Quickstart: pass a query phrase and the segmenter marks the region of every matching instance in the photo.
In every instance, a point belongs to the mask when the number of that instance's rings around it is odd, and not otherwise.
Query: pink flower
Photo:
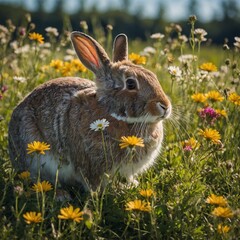
[[[206,108],[201,109],[199,113],[199,115],[202,119],[206,119],[205,120],[210,122],[210,124],[214,124],[215,121],[218,117],[219,119],[220,114],[217,113],[213,108],[209,107],[204,107]]]

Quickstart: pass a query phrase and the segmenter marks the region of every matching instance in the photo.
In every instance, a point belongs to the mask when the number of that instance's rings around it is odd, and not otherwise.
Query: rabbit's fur
[[[54,181],[57,170],[59,167],[59,181],[69,185],[80,184],[87,190],[98,187],[105,173],[112,177],[116,172],[132,181],[135,175],[144,171],[152,165],[160,150],[163,134],[162,120],[170,116],[171,110],[171,104],[161,87],[157,78],[153,73],[128,61],[128,54],[127,37],[123,34],[118,35],[114,41],[113,56],[112,62],[102,47],[91,37],[83,33],[73,31],[71,38],[73,45],[78,56],[84,65],[94,73],[96,77],[94,82],[86,79],[71,77],[60,78],[48,81],[35,89],[14,109],[9,126],[9,148],[11,161],[18,170],[30,170],[32,177],[36,177],[40,160],[41,178],[45,180]],[[120,149],[119,142],[122,136],[133,136],[144,138],[144,148],[138,147],[130,162],[129,149]],[[27,144],[34,141],[39,141],[49,143],[52,148],[44,155],[26,155]],[[104,118],[109,122],[109,126],[103,132],[105,146],[104,150],[101,132],[90,130],[90,124],[96,120]]]

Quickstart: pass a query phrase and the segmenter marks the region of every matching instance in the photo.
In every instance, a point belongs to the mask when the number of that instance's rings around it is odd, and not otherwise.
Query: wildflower
[[[184,54],[186,55],[181,55],[178,59],[181,63],[185,63],[192,62],[197,60],[197,56],[190,54]]]
[[[29,179],[30,177],[30,172],[29,171],[26,171],[22,172],[19,174],[18,175],[19,178],[23,180]]]
[[[39,43],[42,44],[44,43],[44,39],[42,35],[38,33],[32,32],[34,33],[29,33],[29,38],[30,40],[34,40]]]
[[[23,216],[25,220],[26,223],[28,224],[35,223],[39,223],[43,221],[41,213],[33,212],[25,212],[27,213],[23,214]]]
[[[240,49],[240,37],[236,37],[234,38],[236,42],[234,42],[234,46]]]
[[[207,99],[206,95],[202,93],[196,93],[191,96],[191,97],[195,102],[202,103],[206,101]]]
[[[223,109],[215,109],[215,112],[219,115],[225,117],[227,116],[227,114],[225,110]]]
[[[238,95],[238,94],[234,92],[235,93],[231,93],[228,97],[228,100],[236,105],[240,105],[240,95]]]
[[[27,79],[24,77],[18,76],[14,76],[13,79],[15,81],[23,83],[26,82]]]
[[[80,27],[84,30],[88,30],[88,26],[86,21],[80,21]]]
[[[227,201],[224,197],[215,195],[216,194],[211,194],[206,200],[207,203],[209,204],[222,206],[223,207],[227,205]]]
[[[224,100],[224,97],[217,91],[211,91],[206,94],[207,98],[213,101],[220,101],[220,102]]]
[[[14,192],[19,196],[21,196],[22,195],[24,191],[22,187],[21,186],[17,186],[15,187],[14,188]]]
[[[85,66],[81,63],[79,59],[72,59],[70,63],[75,70],[81,72],[86,72],[87,70]]]
[[[194,34],[196,35],[196,41],[202,42],[208,40],[204,37],[208,34],[207,33],[204,29],[200,28],[198,28],[194,30]]]
[[[199,131],[199,135],[200,135],[207,139],[208,140],[212,141],[215,144],[219,144],[220,142],[221,137],[218,131],[214,129],[208,128],[204,130],[200,129]]]
[[[233,213],[231,209],[227,207],[216,207],[212,212],[212,214],[218,217],[226,218],[230,218],[233,217]]]
[[[217,67],[212,63],[210,62],[206,62],[208,63],[203,63],[199,68],[202,70],[209,72],[213,72],[217,71]]]
[[[133,200],[135,201],[131,201],[126,204],[125,209],[128,211],[136,210],[141,211],[149,212],[151,211],[151,207],[149,202],[147,202],[139,200]]]
[[[169,66],[168,68],[168,72],[169,72],[171,76],[176,77],[176,78],[181,77],[182,73],[179,67],[173,66]]]
[[[229,232],[230,228],[229,226],[225,225],[225,226],[221,224],[218,224],[218,225],[217,229],[220,234],[224,234]]]
[[[62,61],[58,59],[54,59],[56,60],[52,60],[49,65],[51,65],[49,66],[57,70],[58,72],[63,66],[63,61]]]
[[[136,146],[143,147],[144,147],[143,139],[141,138],[139,138],[135,136],[127,136],[129,137],[122,136],[120,141],[121,143],[119,145],[121,149],[129,147],[132,148]]]
[[[51,184],[47,181],[42,181],[44,182],[38,182],[32,186],[32,190],[36,191],[37,192],[45,192],[49,191],[53,189]]]
[[[97,120],[90,124],[90,129],[94,131],[102,131],[107,127],[109,126],[109,122],[105,119],[101,119]]]
[[[149,47],[145,47],[142,53],[147,56],[152,55],[154,55],[156,53],[156,49],[152,47],[148,46]]]
[[[80,208],[75,208],[75,210],[71,204],[70,206],[65,208],[61,208],[60,211],[61,214],[58,215],[58,218],[61,219],[68,220],[72,220],[79,223],[82,219],[83,221],[83,212],[80,211]]]
[[[135,64],[139,65],[140,64],[144,64],[142,65],[146,64],[146,57],[145,56],[141,56],[137,54],[133,53],[132,52],[129,56],[129,59]]]
[[[166,36],[163,34],[159,33],[155,33],[151,35],[150,38],[155,39],[160,39],[160,40],[164,38]]]
[[[50,35],[52,35],[56,37],[59,35],[57,28],[50,27],[46,27],[48,28],[45,28],[45,31]]]
[[[71,63],[69,62],[64,62],[62,67],[61,72],[63,76],[71,76],[75,71],[72,67]]]
[[[199,142],[195,139],[193,138],[191,138],[182,142],[183,150],[188,151],[192,151],[190,150],[196,149],[200,146]]]
[[[151,189],[144,189],[146,190],[141,190],[139,191],[141,196],[146,197],[152,197],[150,196],[154,195],[154,191]]]
[[[39,154],[45,154],[45,152],[43,151],[50,150],[50,145],[48,145],[48,144],[44,142],[35,141],[33,142],[29,144],[28,143],[27,152],[28,150],[27,154],[32,154],[30,153],[37,152]]]
[[[204,119],[208,121],[209,120],[212,125],[214,122],[219,116],[213,108],[209,107],[206,107],[202,109],[199,112],[199,116]]]

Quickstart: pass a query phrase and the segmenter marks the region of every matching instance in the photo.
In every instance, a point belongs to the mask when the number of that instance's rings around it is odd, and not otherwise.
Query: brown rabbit
[[[100,184],[105,173],[111,176],[117,172],[131,181],[135,175],[148,169],[154,162],[159,153],[163,137],[163,131],[162,120],[169,117],[171,113],[171,104],[160,85],[156,75],[142,67],[135,65],[128,60],[128,45],[126,35],[120,34],[115,38],[113,52],[113,61],[110,60],[107,54],[97,41],[84,33],[72,32],[71,39],[75,50],[82,63],[95,74],[95,82],[77,77],[70,77],[60,78],[48,81],[35,89],[14,109],[9,126],[9,148],[11,161],[18,170],[29,170],[32,177],[37,177],[39,162],[40,161],[41,178],[45,180],[54,181],[58,167],[59,169],[59,181],[68,185],[81,184],[87,191],[91,188],[96,189]],[[119,142],[122,136],[132,136],[143,137],[145,146],[137,149],[130,162],[128,149],[120,149]],[[39,141],[49,143],[52,148],[44,155],[30,155],[26,153],[27,144],[34,141]],[[91,130],[89,125],[98,119],[106,119],[110,126],[103,130],[105,146],[105,152],[103,147],[102,134],[98,131]]]

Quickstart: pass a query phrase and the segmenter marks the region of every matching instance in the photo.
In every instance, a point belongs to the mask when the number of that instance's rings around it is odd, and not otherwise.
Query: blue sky
[[[139,7],[143,6],[144,11],[143,15],[149,17],[153,16],[154,18],[157,14],[158,8],[160,2],[165,5],[165,15],[168,19],[172,21],[182,19],[187,19],[189,14],[187,11],[189,2],[189,0],[130,0],[131,4],[130,10],[133,12],[140,8]],[[214,16],[221,18],[222,14],[220,5],[222,0],[197,0],[198,4],[199,10],[197,17],[203,21],[208,21]],[[120,7],[122,0],[85,0],[86,4],[88,8],[92,7],[93,5],[97,3],[97,7],[103,11],[109,7]],[[0,0],[0,2],[6,2],[10,3],[22,4],[30,10],[34,10],[36,6],[36,0]],[[65,10],[70,13],[73,13],[79,4],[79,0],[65,0]],[[55,2],[55,0],[45,0],[46,4],[45,8],[51,10],[51,9]],[[237,1],[240,7],[240,0]]]

